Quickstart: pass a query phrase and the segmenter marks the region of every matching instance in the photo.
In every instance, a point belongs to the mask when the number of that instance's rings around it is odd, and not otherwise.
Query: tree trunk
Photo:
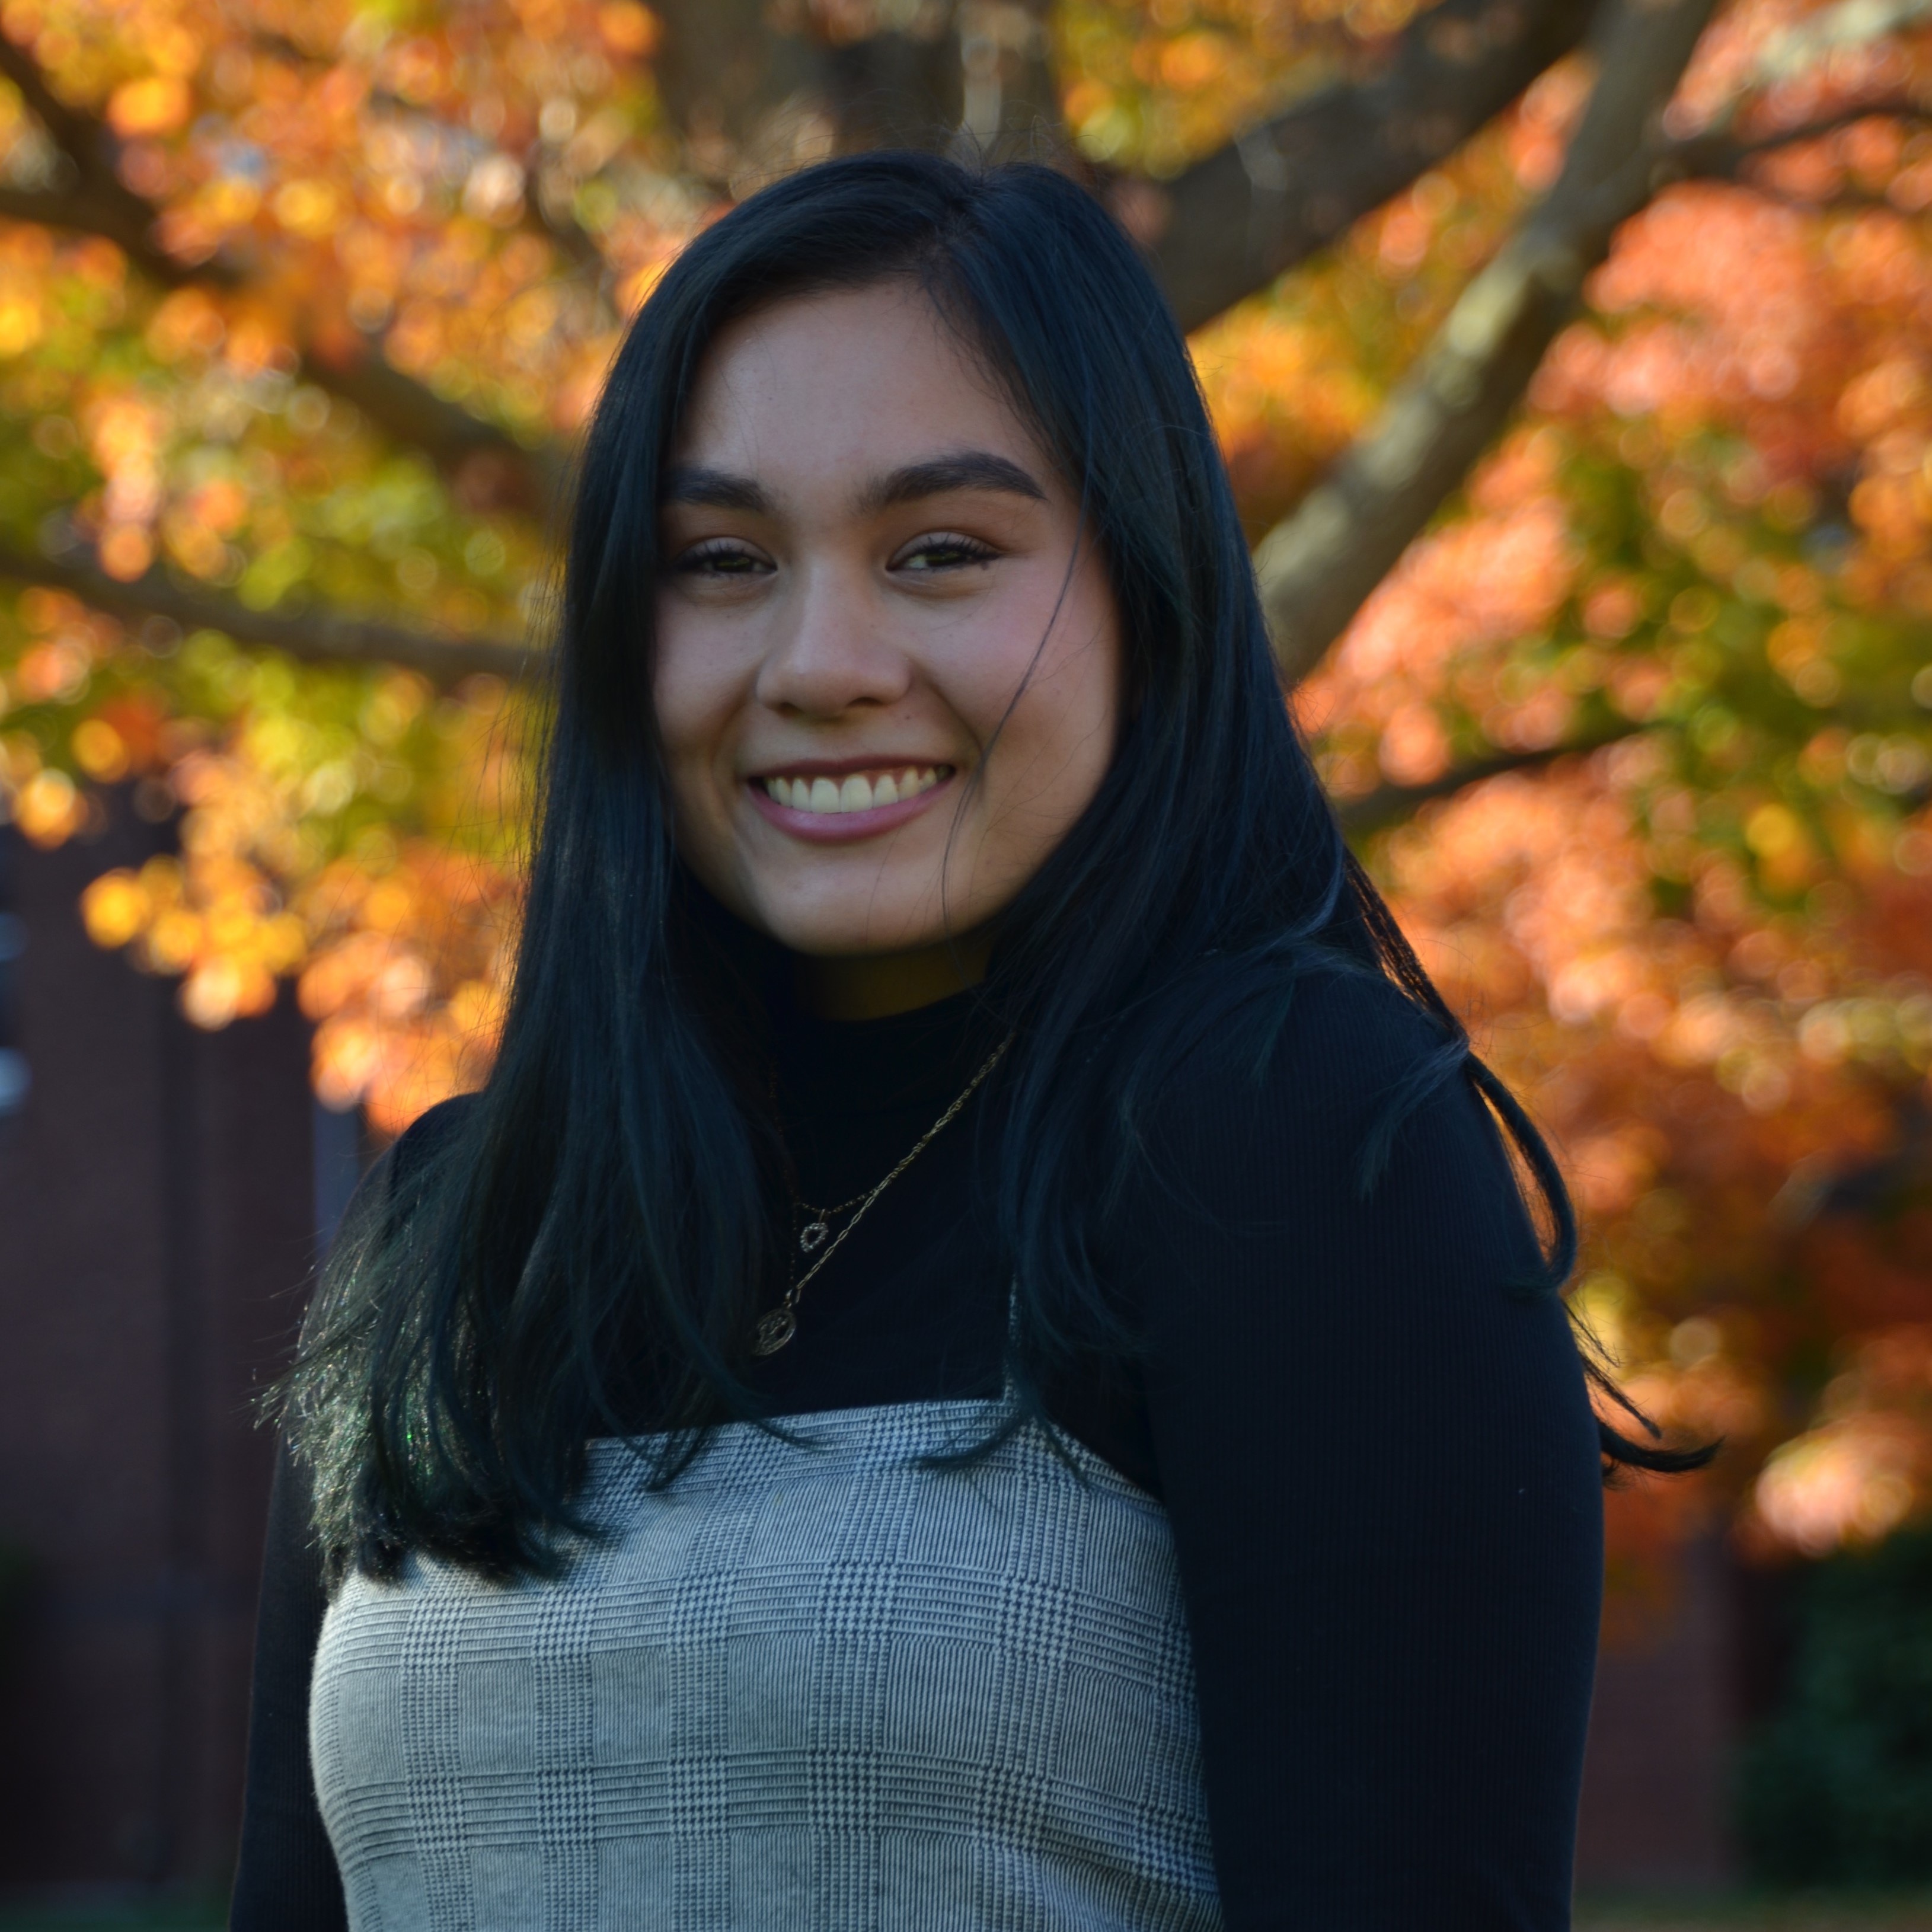
[[[1370,76],[1324,90],[1246,134],[1168,183],[1134,196],[1157,269],[1184,328],[1195,329],[1315,252],[1444,159],[1516,98],[1540,73],[1581,42],[1596,9],[1594,0],[1442,0],[1404,31],[1389,62]]]
[[[1432,342],[1389,398],[1378,420],[1294,512],[1257,547],[1256,564],[1282,674],[1292,683],[1314,665],[1502,428],[1523,395],[1551,340],[1580,308],[1584,278],[1606,254],[1614,230],[1650,200],[1666,148],[1659,122],[1712,9],[1714,0],[1611,0],[1594,38],[1599,77],[1557,183],[1493,260],[1474,278]]]

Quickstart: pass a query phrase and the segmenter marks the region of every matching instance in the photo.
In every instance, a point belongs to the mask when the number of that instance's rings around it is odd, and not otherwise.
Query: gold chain
[[[833,1208],[813,1211],[794,1197],[794,1222],[801,1210],[813,1214],[802,1229],[795,1228],[791,1266],[796,1267],[798,1252],[811,1254],[830,1238],[829,1245],[801,1276],[793,1280],[781,1303],[760,1318],[753,1330],[752,1352],[761,1357],[773,1354],[788,1344],[796,1332],[796,1307],[804,1288],[826,1264],[861,1222],[876,1201],[957,1116],[1011,1046],[1013,1036],[1009,1035],[983,1063],[958,1095],[889,1173],[868,1192]],[[835,1235],[830,1234],[829,1219],[848,1208],[856,1208],[849,1222]]]

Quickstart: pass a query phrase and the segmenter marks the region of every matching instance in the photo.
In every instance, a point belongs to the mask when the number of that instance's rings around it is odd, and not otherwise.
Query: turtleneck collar
[[[945,1106],[997,1043],[998,1036],[976,991],[969,989],[943,1000],[901,1014],[862,1022],[822,1019],[792,1006],[773,1015],[772,1045],[781,1111],[788,1120],[827,1120]]]

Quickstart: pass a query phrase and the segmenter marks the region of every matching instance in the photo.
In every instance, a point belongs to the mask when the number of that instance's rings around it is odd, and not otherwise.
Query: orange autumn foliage
[[[1322,772],[1433,973],[1558,1146],[1588,1228],[1578,1305],[1660,1423],[1732,1445],[1712,1478],[1616,1503],[1619,1562],[1735,1506],[1750,1534],[1809,1550],[1876,1534],[1932,1502],[1932,1156],[1924,1144],[1932,1012],[1932,29],[1906,23],[1780,66],[1792,32],[1827,17],[1814,0],[1736,0],[1720,9],[1671,112],[1680,134],[1726,124],[1742,140],[1842,115],[1846,124],[1714,180],[1671,186],[1623,231],[1514,423],[1295,696]],[[265,612],[374,611],[434,636],[541,634],[550,533],[516,464],[580,428],[623,322],[719,192],[658,100],[659,20],[634,0],[490,0],[464,9],[382,14],[339,0],[248,0],[218,16],[174,0],[8,0],[0,28],[119,137],[118,178],[160,211],[156,241],[183,269],[166,287],[113,242],[20,222],[0,227],[0,539],[138,582],[152,569]],[[178,856],[97,880],[82,909],[97,940],[178,981],[189,1016],[219,1026],[293,994],[315,1025],[316,1090],[389,1132],[486,1072],[518,908],[526,700],[487,677],[440,691],[413,672],[295,663],[157,620],[120,624],[42,589],[0,615],[0,796],[22,835],[46,844],[84,833],[109,789],[178,830]],[[1268,528],[1350,440],[1560,161],[1589,86],[1575,61],[1322,256],[1198,333],[1196,357],[1251,531]],[[1408,0],[1062,0],[1052,26],[1069,134],[1089,163],[1166,178],[1280,101],[1359,62],[1422,10]],[[345,376],[376,351],[431,398],[495,424],[496,436],[436,460],[351,400]],[[57,178],[46,133],[0,95],[0,176],[19,187]],[[874,9],[803,8],[834,38],[871,32]]]

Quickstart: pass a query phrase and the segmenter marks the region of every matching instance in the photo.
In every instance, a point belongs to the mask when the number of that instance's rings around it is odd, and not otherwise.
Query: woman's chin
[[[739,914],[790,952],[818,959],[878,959],[943,946],[976,924],[971,892],[956,853],[950,868],[943,848],[928,853],[860,847],[770,849],[767,838],[742,842],[735,870]]]
[[[881,923],[875,908],[861,908],[842,917],[838,913],[773,916],[769,922],[757,921],[783,948],[805,958],[830,964],[842,962],[882,962],[912,955],[944,950],[948,944],[948,932],[941,923],[920,921],[900,925]]]

